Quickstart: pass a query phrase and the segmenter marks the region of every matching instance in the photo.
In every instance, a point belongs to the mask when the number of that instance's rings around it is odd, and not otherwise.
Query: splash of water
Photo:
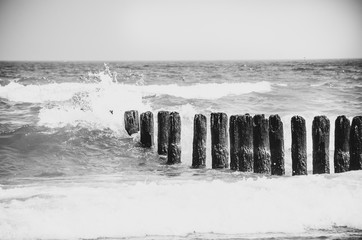
[[[0,86],[0,97],[4,98],[10,101],[19,102],[37,103],[42,105],[39,115],[39,119],[38,124],[49,127],[62,127],[69,124],[74,126],[82,124],[88,127],[93,126],[97,128],[108,128],[116,130],[123,130],[123,112],[134,109],[140,111],[152,110],[152,107],[147,99],[151,99],[157,96],[166,95],[188,99],[215,99],[231,95],[243,94],[253,92],[266,92],[271,90],[270,83],[265,81],[256,83],[226,83],[218,84],[214,83],[180,86],[175,84],[161,85],[144,85],[143,76],[140,74],[134,84],[124,84],[117,79],[117,73],[111,71],[109,67],[105,63],[104,70],[94,73],[88,73],[88,77],[81,82],[73,83],[47,83],[40,85],[23,85],[20,83],[12,82],[5,86]]]

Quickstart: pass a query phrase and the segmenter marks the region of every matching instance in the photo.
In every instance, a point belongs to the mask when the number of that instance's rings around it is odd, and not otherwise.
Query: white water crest
[[[166,236],[183,236],[191,233],[246,234],[268,234],[279,233],[300,235],[313,229],[330,229],[341,226],[362,229],[361,215],[362,209],[362,171],[356,171],[341,174],[267,178],[261,176],[256,178],[244,177],[242,173],[234,172],[240,179],[235,181],[209,180],[180,180],[174,179],[148,182],[146,175],[143,182],[126,183],[118,180],[117,176],[93,176],[89,179],[76,178],[70,179],[55,179],[43,182],[23,185],[9,186],[0,185],[0,239],[69,239],[111,237],[130,237],[151,235]]]
[[[226,96],[235,95],[245,94],[253,92],[267,92],[271,91],[271,84],[266,81],[261,81],[263,82],[251,83],[246,82],[242,83],[217,83],[197,84],[186,86],[180,86],[175,84],[165,85],[147,85],[141,86],[141,91],[148,94],[167,95],[189,99],[216,99],[221,98]],[[134,86],[128,86],[132,89]]]
[[[212,83],[188,85],[182,86],[174,84],[160,85],[136,85],[110,82],[104,83],[53,83],[41,85],[23,85],[19,83],[12,82],[5,86],[0,86],[0,97],[7,99],[11,101],[19,102],[40,103],[52,101],[65,101],[70,99],[78,93],[87,92],[112,91],[112,93],[121,95],[128,92],[134,94],[140,95],[144,97],[164,95],[170,95],[175,97],[179,97],[187,99],[216,99],[232,95],[236,95],[245,94],[253,92],[267,92],[271,91],[271,84],[265,80],[261,82],[253,83]]]
[[[254,83],[213,83],[186,85],[167,84],[165,85],[143,85],[143,81],[138,81],[133,84],[126,84],[118,82],[116,73],[112,73],[105,64],[105,70],[97,73],[88,73],[89,80],[82,83],[71,83],[67,82],[61,83],[50,83],[35,85],[24,85],[14,81],[4,86],[0,86],[0,97],[15,102],[21,102],[41,104],[38,117],[38,124],[48,127],[63,127],[69,125],[76,126],[80,124],[83,126],[93,128],[108,128],[124,134],[123,117],[124,111],[131,110],[138,110],[140,113],[149,110],[160,110],[151,108],[149,101],[158,96],[165,95],[187,99],[208,99],[212,100],[232,95],[244,94],[254,92],[266,92],[271,91],[270,83],[265,81]],[[183,116],[192,122],[193,115],[197,112],[192,105],[188,104],[181,107],[176,107],[172,110],[182,111],[181,115],[186,111],[187,115]]]

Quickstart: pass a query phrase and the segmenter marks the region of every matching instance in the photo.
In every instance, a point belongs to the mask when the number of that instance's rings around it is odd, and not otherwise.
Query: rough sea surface
[[[362,60],[307,60],[303,61],[145,62],[5,62],[0,62],[0,239],[314,239],[362,239],[362,170],[335,174],[333,161],[334,143],[334,121],[338,115],[346,115],[349,119],[362,114]],[[195,113],[205,114],[210,125],[210,112],[221,112],[232,114],[279,114],[284,124],[286,176],[280,177],[226,170],[211,170],[210,128],[208,129],[206,169],[191,169],[193,122]],[[157,155],[157,148],[145,149],[139,145],[139,133],[129,136],[124,129],[123,118],[124,111],[133,109],[142,112],[151,110],[154,114],[157,134],[157,111],[162,110],[179,111],[182,123],[182,164],[166,165],[166,159]],[[311,129],[313,117],[325,114],[331,121],[330,158],[331,174],[312,175],[312,146]],[[291,176],[291,141],[290,118],[295,115],[302,115],[307,121],[308,176]]]

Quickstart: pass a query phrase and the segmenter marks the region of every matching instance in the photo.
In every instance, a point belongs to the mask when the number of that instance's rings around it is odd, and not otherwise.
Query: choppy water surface
[[[42,63],[0,62],[0,239],[76,239],[115,238],[178,239],[307,238],[325,237],[334,239],[362,237],[362,171],[333,174],[334,120],[339,115],[345,115],[349,118],[362,114],[362,60],[342,60],[314,61],[181,62],[126,62],[96,63],[68,62]],[[191,169],[193,118],[195,113],[203,113],[209,118],[210,112],[222,111],[228,114],[280,114],[284,124],[286,160],[286,177],[274,177],[211,169],[210,137],[208,137],[207,168],[199,170]],[[182,165],[166,166],[165,159],[157,155],[156,149],[146,149],[139,147],[139,135],[128,136],[123,126],[123,112],[132,108],[141,112],[150,110],[156,115],[159,110],[179,111],[182,118]],[[312,175],[311,136],[311,122],[315,115],[326,115],[331,121],[330,163],[332,175]],[[299,114],[307,120],[308,168],[310,176],[291,177],[290,136],[290,117]]]

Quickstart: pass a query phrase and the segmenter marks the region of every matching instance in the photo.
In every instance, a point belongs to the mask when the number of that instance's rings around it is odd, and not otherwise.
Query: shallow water
[[[362,171],[334,174],[333,156],[334,144],[334,120],[339,115],[346,115],[349,119],[362,114],[362,60],[330,60],[324,61],[173,62],[112,62],[107,64],[92,62],[32,63],[0,62],[0,239],[78,239],[115,238],[177,239],[302,238],[362,238],[362,222],[359,216],[362,211]],[[210,137],[208,137],[207,169],[191,169],[193,118],[195,113],[204,113],[209,120],[210,112],[225,111],[229,117],[234,114],[279,114],[284,124],[286,177],[278,177],[211,169]],[[145,149],[139,146],[139,135],[128,136],[123,126],[123,112],[134,108],[140,112],[151,110],[156,118],[158,110],[179,111],[182,118],[182,163],[174,166],[165,165],[165,159],[157,155],[156,149]],[[313,116],[326,115],[331,121],[330,156],[331,175],[311,175],[312,166],[311,127]],[[291,177],[290,118],[297,114],[303,116],[307,121],[308,176]]]

